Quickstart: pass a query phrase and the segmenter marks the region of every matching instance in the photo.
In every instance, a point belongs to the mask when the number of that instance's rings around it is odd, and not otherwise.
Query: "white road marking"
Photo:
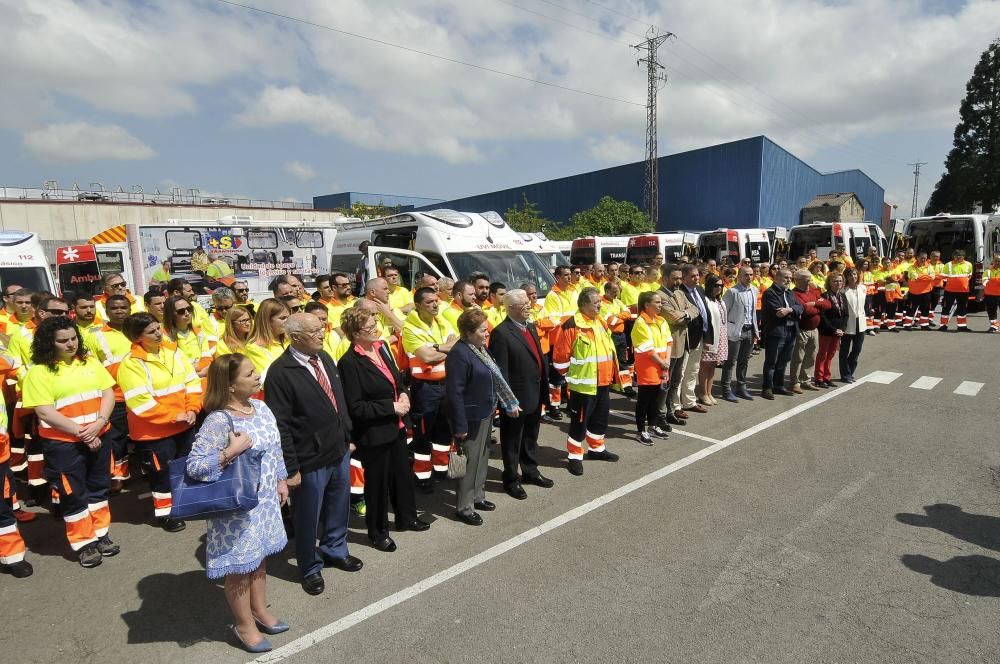
[[[976,396],[985,384],[983,383],[968,381],[964,381],[952,392],[955,394],[967,396]]]
[[[929,376],[922,376],[912,383],[909,387],[914,389],[927,390],[934,388],[937,384],[941,382],[942,378]]]
[[[684,430],[680,427],[674,426],[669,435],[672,436],[676,434],[681,436],[699,440],[711,444],[716,444],[721,442],[717,439],[705,436]],[[630,420],[634,425],[635,417],[634,413],[613,409],[609,411],[609,415],[613,415]]]
[[[903,375],[897,372],[883,371],[875,371],[862,378],[867,382],[882,384],[890,384]]]
[[[807,410],[815,407],[868,382],[883,383],[891,382],[903,374],[877,371],[795,407],[752,428],[706,447],[551,519],[534,528],[529,529],[482,552],[311,632],[251,661],[257,663],[280,662],[425,592],[539,537],[680,470]]]

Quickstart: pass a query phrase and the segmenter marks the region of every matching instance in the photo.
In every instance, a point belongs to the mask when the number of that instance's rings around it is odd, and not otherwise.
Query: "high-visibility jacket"
[[[329,300],[320,299],[319,301],[327,307],[328,313],[328,323],[334,328],[340,328],[342,315],[345,310],[353,306],[357,298],[350,295],[346,303],[337,298],[333,298]]]
[[[991,296],[1000,296],[1000,266],[992,266],[983,272],[984,285],[984,295]]]
[[[653,280],[655,281],[649,282],[643,282],[640,292],[654,292],[660,288],[660,282]]]
[[[577,311],[578,292],[571,287],[565,290],[555,285],[546,296],[538,321],[538,328],[540,335],[544,330],[550,346],[553,350],[558,343],[558,338],[562,324],[575,315]]]
[[[201,326],[201,330],[205,335],[210,344],[214,347],[225,334],[225,320],[219,318],[214,311],[205,320]]]
[[[9,313],[5,307],[0,307],[0,333],[6,337],[10,337],[16,329],[20,327],[21,323],[15,314]]]
[[[880,268],[876,268],[869,271],[875,284],[875,288],[876,292],[884,292],[889,272]]]
[[[609,330],[613,333],[623,333],[624,329],[625,321],[631,318],[629,311],[619,299],[609,300],[605,297],[602,297],[600,307],[599,314],[606,324]]]
[[[401,312],[402,308],[414,302],[412,292],[400,286],[389,293],[388,302],[391,308]]]
[[[535,301],[532,304],[531,312],[528,317],[528,321],[535,323],[541,347],[542,353],[546,354],[550,351],[549,330],[539,327],[539,323],[544,308]]]
[[[233,272],[231,266],[225,261],[221,259],[217,259],[209,264],[206,270],[206,276],[211,277],[218,280],[224,277],[232,276]]]
[[[935,272],[933,267],[928,264],[921,266],[914,263],[909,269],[907,275],[909,287],[909,292],[915,295],[921,295],[929,293],[933,290]]]
[[[636,320],[631,333],[631,339],[635,355],[634,374],[637,385],[659,385],[669,374],[669,369],[664,369],[652,359],[654,355],[669,364],[672,344],[672,336],[667,321],[661,316],[650,316],[643,311]]]
[[[81,426],[97,421],[99,415],[103,391],[114,386],[115,380],[96,357],[89,356],[83,360],[75,358],[70,362],[57,362],[54,369],[46,365],[35,365],[28,372],[23,384],[21,405],[25,408],[35,408],[39,406],[53,406],[59,413]],[[79,436],[65,432],[39,417],[38,422],[38,435],[45,439],[71,443],[82,442]],[[106,421],[101,433],[109,429]]]
[[[335,361],[339,360],[339,357],[336,353],[341,341],[341,337],[338,333],[334,331],[333,327],[328,323],[324,333],[323,350],[327,352]]]
[[[637,315],[637,307],[638,297],[641,292],[639,286],[633,284],[624,280],[620,280],[620,293],[619,298],[623,304],[627,307],[633,315]]]
[[[491,330],[501,323],[507,316],[506,308],[503,304],[497,305],[491,305],[487,304],[483,309],[488,321],[490,330]]]
[[[170,349],[180,349],[198,373],[210,365],[215,355],[214,345],[201,326],[194,325],[185,332],[176,331],[174,337],[164,334],[162,342],[164,346]]]
[[[274,342],[267,346],[262,346],[258,344],[247,344],[244,348],[242,352],[252,363],[261,377],[262,386],[269,366],[285,351],[287,344],[283,344],[279,342]]]
[[[198,412],[202,405],[203,392],[201,383],[191,364],[180,349],[168,349],[162,345],[157,354],[150,354],[138,344],[133,344],[130,351],[119,365],[118,382],[124,393],[127,413],[130,438],[138,441],[155,440],[175,435],[189,428],[187,422],[177,422],[177,416],[188,411]]]
[[[939,260],[936,262],[930,262],[935,272],[934,288],[942,288],[944,284],[945,280],[944,272],[945,264]]]
[[[903,297],[902,289],[899,283],[902,277],[898,264],[892,266],[890,270],[886,271],[884,279],[885,284],[884,288],[885,296],[887,302],[893,302],[901,300]]]
[[[15,330],[12,334],[8,344],[8,352],[20,360],[21,364],[26,368],[32,366],[32,353],[31,348],[35,332],[37,328],[37,324],[33,318]]]
[[[559,372],[565,374],[568,390],[588,395],[594,395],[599,387],[610,386],[616,379],[616,354],[610,332],[601,317],[591,319],[579,312],[561,326],[557,342],[553,349],[553,364]]]
[[[968,293],[970,290],[970,280],[973,273],[973,266],[971,262],[964,260],[961,262],[951,261],[946,264],[942,275],[946,278],[945,291],[955,293]]]
[[[861,283],[866,287],[866,295],[871,296],[876,294],[877,290],[874,274],[871,270],[866,270],[861,272]]]
[[[201,327],[210,316],[205,308],[195,300],[189,303],[192,309],[192,325]]]
[[[450,330],[457,335],[458,333],[458,327],[457,323],[458,319],[465,310],[457,301],[453,301],[449,306],[438,310],[440,311],[439,316],[442,317],[449,326]]]
[[[20,359],[9,353],[9,351],[0,347],[0,386],[5,404],[15,404],[17,397],[17,388],[19,371],[22,365]],[[6,431],[6,428],[0,428],[0,431]]]
[[[416,351],[425,346],[445,343],[451,332],[451,328],[439,315],[432,320],[430,324],[426,324],[420,317],[418,311],[414,310],[405,319],[402,334],[403,349],[409,362],[411,377],[415,379],[434,382],[443,380],[446,376],[444,359],[434,364],[425,363],[416,355]]]
[[[330,354],[336,364],[342,358],[351,347],[351,341],[346,337],[340,339],[337,345]]]
[[[118,370],[121,362],[131,349],[131,342],[121,331],[106,325],[102,329],[95,331],[89,339],[88,347],[116,381],[114,388],[116,402],[124,402],[124,394],[117,382]]]
[[[762,310],[762,300],[764,292],[773,284],[773,279],[767,276],[764,276],[759,279],[757,284],[758,292],[755,308],[758,312]]]

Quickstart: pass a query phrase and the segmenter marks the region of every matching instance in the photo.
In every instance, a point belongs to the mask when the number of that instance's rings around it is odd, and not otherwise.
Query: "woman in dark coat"
[[[412,476],[405,441],[405,418],[411,406],[400,372],[387,345],[379,339],[375,313],[360,307],[353,307],[343,312],[341,325],[351,345],[338,364],[349,411],[353,424],[353,439],[365,471],[366,522],[369,538],[376,549],[388,552],[396,551],[396,544],[389,535],[388,509],[391,495],[398,530],[428,530],[429,524],[417,517]]]

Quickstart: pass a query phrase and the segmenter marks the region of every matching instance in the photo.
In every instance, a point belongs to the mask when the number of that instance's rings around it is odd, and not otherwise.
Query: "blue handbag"
[[[179,520],[200,520],[225,516],[237,512],[246,512],[257,506],[259,501],[258,493],[261,470],[261,460],[265,452],[251,448],[239,455],[223,469],[219,478],[213,481],[202,481],[191,478],[186,472],[187,456],[169,461],[172,506],[170,517]],[[231,415],[222,411],[229,420],[231,431],[236,431]]]

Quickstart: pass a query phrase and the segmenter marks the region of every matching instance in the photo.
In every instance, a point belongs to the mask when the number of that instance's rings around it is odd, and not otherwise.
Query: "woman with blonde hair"
[[[248,310],[243,307],[234,306],[230,309],[225,318],[224,331],[216,347],[216,357],[227,354],[243,352],[253,331],[253,318]]]
[[[253,331],[250,335],[244,348],[244,354],[254,365],[261,377],[262,385],[266,376],[267,368],[283,353],[289,342],[284,326],[285,322],[292,313],[284,302],[274,298],[269,298],[260,303],[254,322]]]
[[[208,386],[204,398],[204,408],[209,413],[196,436],[186,464],[186,473],[194,479],[208,482],[218,480],[224,468],[249,449],[262,452],[257,506],[250,510],[209,519],[206,543],[206,572],[210,579],[224,578],[224,593],[236,622],[229,628],[242,646],[252,654],[271,650],[271,644],[261,633],[272,635],[288,631],[289,626],[270,614],[266,594],[266,558],[283,550],[288,541],[282,524],[280,508],[288,499],[287,477],[276,420],[267,405],[251,397],[260,391],[261,378],[253,365],[243,354],[233,353],[215,359],[208,370]]]

